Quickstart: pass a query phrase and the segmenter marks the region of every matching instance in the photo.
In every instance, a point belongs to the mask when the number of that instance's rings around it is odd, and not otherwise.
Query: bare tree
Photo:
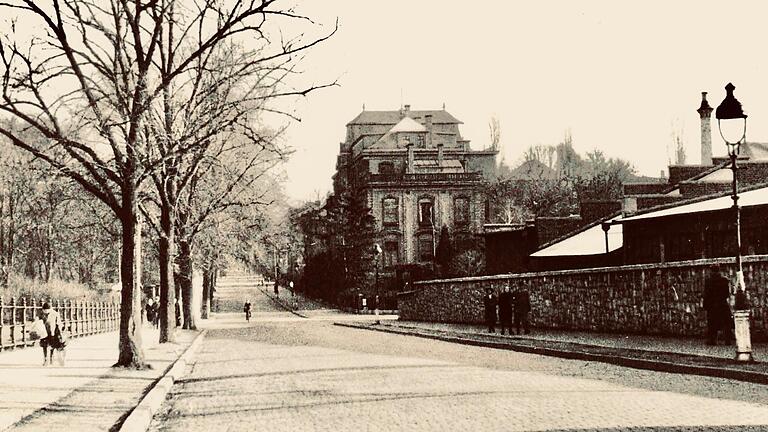
[[[222,2],[167,0],[69,0],[10,0],[0,3],[7,16],[25,18],[25,26],[45,30],[28,36],[18,31],[13,17],[0,43],[0,59],[2,63],[2,99],[0,109],[18,121],[24,129],[33,129],[45,138],[44,143],[32,142],[10,128],[0,125],[0,132],[16,146],[29,152],[69,177],[108,206],[120,222],[122,230],[120,352],[116,366],[145,367],[140,328],[141,318],[141,226],[139,206],[143,184],[166,160],[184,152],[185,146],[179,146],[157,159],[148,122],[153,105],[194,67],[225,43],[244,43],[279,35],[278,31],[269,32],[265,24],[274,20],[306,20],[291,9],[277,8],[275,0]],[[174,11],[182,8],[191,21],[185,22]],[[285,44],[291,47],[302,44],[291,38]],[[262,57],[254,62],[270,62],[272,58]],[[163,52],[174,55],[173,59],[163,58]]]
[[[495,116],[492,116],[489,124],[490,146],[491,150],[501,150],[500,146],[501,140],[501,130],[499,118]]]

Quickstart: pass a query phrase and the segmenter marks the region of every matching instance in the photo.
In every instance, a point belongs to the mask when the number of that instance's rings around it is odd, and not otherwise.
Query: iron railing
[[[83,336],[117,330],[119,327],[120,305],[116,303],[104,302],[61,300],[52,301],[47,302],[59,313],[64,326],[70,333],[72,337]],[[29,331],[35,318],[39,317],[44,301],[11,298],[8,302],[0,295],[0,350],[8,349],[21,348],[35,344],[35,340],[30,338]]]

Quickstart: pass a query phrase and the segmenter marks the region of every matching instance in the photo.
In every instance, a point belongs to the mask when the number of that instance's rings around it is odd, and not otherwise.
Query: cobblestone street
[[[256,313],[248,327],[239,314],[218,316],[189,370],[189,374],[174,387],[164,407],[153,422],[152,431],[267,430],[271,431],[422,430],[433,431],[549,430],[768,430],[768,393],[764,386],[714,378],[643,371],[595,363],[560,359],[338,327],[326,320],[302,319],[287,313],[270,312],[267,298],[257,298],[255,306]]]

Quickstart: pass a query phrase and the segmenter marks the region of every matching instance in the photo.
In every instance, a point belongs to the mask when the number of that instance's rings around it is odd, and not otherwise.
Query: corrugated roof
[[[433,116],[433,123],[438,123],[463,124],[453,116],[444,110],[436,110],[412,111],[403,112],[397,110],[393,111],[363,111],[346,125],[361,124],[396,124],[405,116],[422,121],[425,119],[425,115],[430,114]]]
[[[605,234],[600,223],[572,236],[555,243],[530,255],[534,257],[570,256],[585,255],[596,255],[606,253],[605,240]],[[623,228],[620,224],[612,225],[608,233],[608,251],[613,251],[618,249],[623,246]],[[617,221],[622,218],[618,216],[608,221]]]

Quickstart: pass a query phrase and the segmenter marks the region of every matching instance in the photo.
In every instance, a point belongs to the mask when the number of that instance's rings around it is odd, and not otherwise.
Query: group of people
[[[159,309],[160,301],[159,295],[154,298],[148,298],[145,305],[145,312],[147,321],[152,324],[153,328],[154,327],[159,329],[160,313]],[[176,327],[181,326],[181,310],[180,305],[177,298],[174,303],[175,319],[175,323]]]
[[[517,335],[523,332],[527,335],[530,331],[529,314],[531,310],[530,297],[529,293],[524,289],[519,289],[512,292],[509,285],[506,285],[497,298],[493,289],[488,288],[484,297],[485,320],[489,333],[495,333],[497,318],[501,328],[501,335],[505,334],[505,328],[511,336],[513,328],[513,318]]]

